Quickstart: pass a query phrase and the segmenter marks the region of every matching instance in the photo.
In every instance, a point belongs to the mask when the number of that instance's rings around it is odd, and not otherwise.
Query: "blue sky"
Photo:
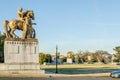
[[[88,50],[89,51],[103,50],[107,51],[111,53],[114,53],[113,48],[120,45],[120,0],[33,0],[6,0],[1,0],[0,3],[0,26],[1,24],[0,31],[4,32],[3,31],[3,22],[4,20],[8,20],[17,19],[17,11],[19,7],[22,7],[24,11],[29,9],[34,11],[35,15],[35,19],[36,20],[32,21],[37,23],[37,25],[32,27],[36,28],[35,29],[37,33],[37,37],[39,41],[40,48],[40,52],[43,52],[53,54],[55,53],[55,48],[56,44],[57,44],[59,48],[59,52],[63,55],[65,55],[68,51],[72,51],[76,53],[81,50],[84,51]],[[22,31],[16,31],[16,34],[20,35]]]

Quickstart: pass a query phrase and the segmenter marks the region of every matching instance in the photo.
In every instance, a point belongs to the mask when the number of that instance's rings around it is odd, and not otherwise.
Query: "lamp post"
[[[58,73],[57,64],[58,60],[57,57],[58,59],[57,55],[58,51],[58,46],[56,44],[56,74]]]

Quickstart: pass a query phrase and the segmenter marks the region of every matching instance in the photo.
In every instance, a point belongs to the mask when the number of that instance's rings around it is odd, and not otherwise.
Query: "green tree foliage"
[[[78,57],[79,61],[78,59],[79,63],[84,63],[83,52],[81,51],[79,51],[78,54],[76,54],[79,58]]]
[[[5,35],[3,34],[4,35],[0,34],[0,62],[4,63],[2,62],[4,62],[4,45]]]
[[[44,53],[40,53],[39,56],[39,63],[42,64],[45,62],[46,62],[46,55]]]
[[[50,54],[46,54],[45,59],[46,57],[46,62],[49,63],[53,62],[52,61],[52,56]]]
[[[76,56],[72,55],[72,61],[75,62],[75,57]]]
[[[40,53],[39,56],[39,63],[42,64],[45,62],[47,63],[51,63],[52,61],[52,56],[50,54]]]
[[[98,62],[97,58],[96,53],[93,53],[92,56],[92,61],[93,63]]]
[[[67,61],[67,57],[64,57],[60,58],[60,64],[62,64]]]
[[[79,60],[80,63],[86,62],[84,63],[93,63],[97,62],[102,63],[107,63],[111,62],[111,55],[106,51],[101,50],[97,50],[95,53],[87,51],[83,52],[81,51],[75,56],[77,56],[75,60],[76,64]],[[79,57],[79,58],[78,59],[78,57]]]
[[[77,54],[76,53],[75,59],[75,63],[78,63],[76,64],[80,63],[80,56]]]
[[[115,54],[116,60],[114,61],[119,62],[120,62],[120,46],[118,46],[113,49],[113,51],[114,49],[116,53]]]

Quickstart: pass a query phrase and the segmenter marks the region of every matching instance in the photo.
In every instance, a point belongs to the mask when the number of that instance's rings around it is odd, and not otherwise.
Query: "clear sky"
[[[59,48],[59,52],[64,55],[65,54],[69,51],[72,51],[76,53],[81,50],[84,51],[88,50],[89,51],[104,50],[113,53],[113,48],[120,45],[120,0],[33,0],[1,0],[0,3],[0,26],[1,24],[0,31],[4,32],[3,31],[3,22],[4,20],[8,20],[17,19],[17,14],[18,8],[22,7],[24,11],[29,9],[34,11],[35,15],[35,19],[36,20],[32,21],[37,23],[37,25],[32,27],[36,28],[35,29],[37,33],[37,38],[39,39],[40,51],[41,52],[49,53],[51,54],[55,53],[55,48],[56,44],[57,44]],[[19,36],[21,33],[20,31],[16,31],[16,32]]]

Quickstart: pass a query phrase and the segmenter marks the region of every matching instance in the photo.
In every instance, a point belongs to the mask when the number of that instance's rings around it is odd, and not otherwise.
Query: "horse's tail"
[[[7,20],[5,20],[4,23],[4,29],[6,36],[6,38],[9,38],[9,36],[8,27],[7,29],[9,21]]]

